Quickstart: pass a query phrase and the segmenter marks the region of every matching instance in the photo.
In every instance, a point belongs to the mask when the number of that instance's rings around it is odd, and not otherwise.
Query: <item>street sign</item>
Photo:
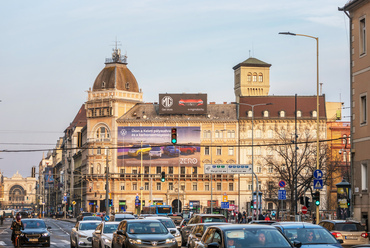
[[[286,190],[279,190],[278,193],[278,200],[286,200]]]
[[[134,198],[138,200],[139,198],[139,196],[137,196]]]
[[[222,198],[222,202],[228,202],[228,196],[227,195],[223,195]]]
[[[105,221],[109,221],[110,217],[108,216],[106,216],[104,217]]]
[[[313,174],[313,177],[316,179],[321,179],[323,176],[323,172],[322,171],[318,169],[319,170],[315,170]]]
[[[281,182],[280,180],[278,184],[280,188],[284,188],[286,186],[286,182],[283,180],[281,180]]]
[[[221,208],[224,209],[228,209],[229,207],[229,202],[221,202]]]
[[[66,203],[67,199],[67,196],[64,196],[63,198],[63,202],[64,200]]]
[[[77,203],[74,201],[71,203],[74,205]]]
[[[307,207],[306,206],[302,206],[302,214],[307,214]]]
[[[252,169],[251,165],[237,164],[229,165],[231,164],[205,164],[204,167],[204,174],[252,174]]]
[[[314,189],[323,189],[323,179],[314,179]]]

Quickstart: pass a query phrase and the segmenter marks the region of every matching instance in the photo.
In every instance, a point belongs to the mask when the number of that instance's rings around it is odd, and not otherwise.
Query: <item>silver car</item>
[[[92,248],[111,248],[111,246],[113,234],[117,229],[118,226],[120,222],[101,222],[103,223],[99,224],[95,231],[92,234]]]
[[[70,236],[70,244],[71,248],[86,247],[92,247],[92,234],[100,223],[102,222],[100,221],[78,221],[74,227],[72,229]]]

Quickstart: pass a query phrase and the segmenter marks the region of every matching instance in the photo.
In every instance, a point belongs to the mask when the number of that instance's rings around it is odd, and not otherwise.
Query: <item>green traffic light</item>
[[[172,139],[172,143],[175,144],[177,143],[177,140],[176,139]]]
[[[164,182],[165,182],[165,178],[161,178],[161,181]]]
[[[320,201],[318,200],[316,200],[315,203],[316,206],[319,206],[320,205]]]

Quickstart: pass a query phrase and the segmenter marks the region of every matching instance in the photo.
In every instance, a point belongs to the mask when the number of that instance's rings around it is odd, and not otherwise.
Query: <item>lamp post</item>
[[[251,107],[252,109],[252,188],[251,186],[252,194],[252,200],[253,198],[253,189],[254,181],[253,183],[254,165],[254,107],[258,106],[273,105],[273,103],[268,103],[254,104],[240,103],[236,103],[240,105],[245,105]],[[256,197],[257,215],[258,215],[259,208],[258,204],[259,190],[257,186],[256,192],[257,190]],[[252,215],[252,221],[254,218],[253,213]],[[240,181],[239,179],[239,183],[240,185]],[[257,180],[257,184],[258,186],[258,182]]]
[[[320,149],[319,134],[319,38],[317,37],[307,35],[303,34],[299,34],[288,32],[280,32],[278,33],[284,35],[301,36],[311,38],[316,40],[316,64],[317,76],[316,74],[317,80],[317,107],[317,117],[316,115],[317,119],[316,118],[317,123],[316,138],[317,148],[316,165],[316,169],[318,170],[320,169],[319,162]],[[319,214],[319,206],[316,206],[316,224],[317,222],[318,224],[320,215]],[[319,191],[318,188],[317,191]]]

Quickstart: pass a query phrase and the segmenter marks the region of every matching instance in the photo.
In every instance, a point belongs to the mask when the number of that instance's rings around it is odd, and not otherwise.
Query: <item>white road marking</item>
[[[67,244],[70,244],[70,242],[66,240],[60,240],[63,242]]]
[[[6,246],[6,243],[4,241],[0,241],[0,246]]]

